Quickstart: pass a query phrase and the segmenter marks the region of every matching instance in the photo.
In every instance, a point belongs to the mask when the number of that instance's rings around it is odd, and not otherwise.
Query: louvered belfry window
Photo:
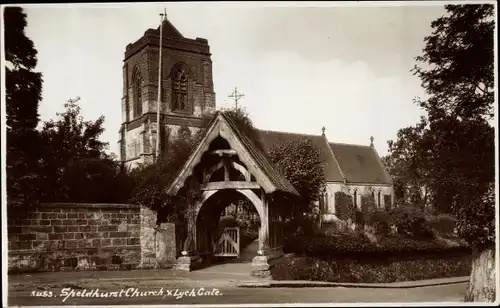
[[[182,111],[186,110],[188,106],[187,101],[187,88],[188,80],[186,72],[183,68],[179,68],[175,73],[173,80],[173,95],[172,99],[173,99],[172,109]]]

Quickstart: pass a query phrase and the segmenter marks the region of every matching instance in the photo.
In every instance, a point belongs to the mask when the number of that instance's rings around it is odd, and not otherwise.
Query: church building
[[[215,109],[215,96],[212,77],[212,66],[210,50],[207,40],[202,38],[190,39],[185,37],[165,18],[162,27],[162,67],[160,119],[161,136],[166,136],[170,138],[180,132],[188,132],[193,134],[204,125],[203,115],[213,113]],[[156,29],[148,29],[140,39],[133,43],[126,46],[123,71],[122,123],[119,133],[120,160],[125,167],[132,168],[141,163],[146,164],[153,162],[158,128],[157,120],[158,82],[160,27]]]
[[[159,52],[160,28],[147,30],[141,38],[126,47],[123,70],[122,122],[119,132],[120,161],[127,168],[133,168],[140,164],[148,164],[154,160],[157,131],[160,127],[162,139],[168,139],[180,133],[194,134],[205,125],[204,116],[213,114],[216,108],[210,48],[206,39],[200,38],[192,39],[186,38],[165,18],[162,27],[162,67],[160,119],[160,126],[157,125],[157,115]],[[335,193],[341,191],[351,196],[355,205],[361,207],[361,195],[370,195],[374,198],[376,206],[383,207],[394,202],[394,197],[392,181],[384,167],[378,154],[373,145],[373,137],[369,145],[357,145],[336,143],[328,141],[324,129],[319,135],[310,135],[260,130],[262,143],[266,151],[270,149],[278,142],[292,140],[305,137],[310,138],[317,147],[325,164],[324,172],[327,184],[320,204],[323,222],[335,220]]]

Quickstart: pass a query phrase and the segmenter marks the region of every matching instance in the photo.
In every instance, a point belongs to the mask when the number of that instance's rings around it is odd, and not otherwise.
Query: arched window
[[[377,199],[377,203],[380,208],[381,204],[381,190],[378,191]]]
[[[137,67],[134,72],[133,79],[133,91],[134,95],[133,102],[133,117],[135,118],[142,115],[142,110],[143,98],[142,94],[143,86],[143,80],[139,71]]]
[[[172,111],[186,111],[188,108],[188,73],[186,68],[182,65],[179,65],[173,68],[171,79],[172,77]]]

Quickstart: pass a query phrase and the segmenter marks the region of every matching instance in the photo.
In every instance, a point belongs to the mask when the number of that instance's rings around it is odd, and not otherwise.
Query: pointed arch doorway
[[[221,213],[228,203],[243,197],[252,204],[259,216],[260,224],[258,235],[258,251],[252,262],[253,274],[257,276],[269,276],[269,261],[282,255],[284,212],[283,203],[275,201],[284,196],[298,194],[292,185],[272,166],[263,153],[255,148],[245,135],[241,133],[233,120],[222,113],[217,113],[210,123],[204,136],[172,183],[167,189],[167,194],[174,195],[187,191],[187,187],[196,187],[200,192],[199,196],[188,201],[188,212],[187,237],[184,243],[183,256],[178,258],[177,269],[192,270],[200,260],[210,260],[213,256],[220,239],[218,225]]]

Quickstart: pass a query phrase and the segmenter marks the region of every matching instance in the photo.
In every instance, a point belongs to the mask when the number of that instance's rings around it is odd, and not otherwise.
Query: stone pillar
[[[176,260],[177,249],[176,244],[176,228],[175,224],[171,223],[162,223],[158,229],[156,235],[157,248],[156,251],[156,257],[158,264],[158,268],[171,268],[175,264]]]
[[[157,213],[150,209],[145,207],[141,207],[140,212],[141,221],[140,230],[141,259],[138,267],[143,269],[150,268],[157,268],[156,253],[156,235]]]

